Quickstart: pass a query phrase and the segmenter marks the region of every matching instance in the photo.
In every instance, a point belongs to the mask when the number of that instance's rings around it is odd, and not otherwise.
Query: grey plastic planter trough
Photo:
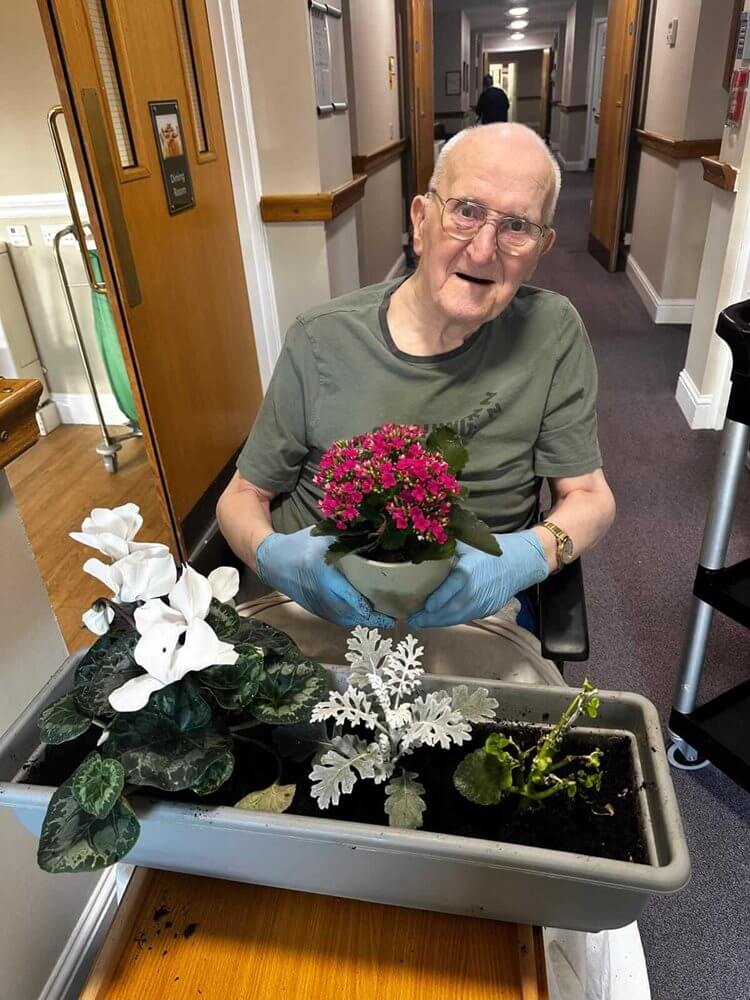
[[[228,807],[132,800],[142,826],[139,841],[125,860],[138,865],[419,908],[556,927],[595,931],[622,926],[637,918],[650,894],[675,892],[685,885],[691,872],[687,848],[665,754],[657,712],[648,700],[633,694],[602,691],[600,716],[586,727],[628,735],[633,749],[645,835],[652,864],[644,865],[490,841],[325,819],[247,812]],[[72,655],[0,742],[0,804],[12,808],[22,823],[38,837],[53,788],[24,784],[22,767],[40,750],[36,718],[44,707],[70,689],[72,672],[82,653]],[[481,681],[500,702],[499,716],[539,723],[545,712],[556,718],[571,699],[571,689]],[[426,679],[426,688],[449,688],[468,679],[442,676]],[[343,689],[345,670],[331,668]]]

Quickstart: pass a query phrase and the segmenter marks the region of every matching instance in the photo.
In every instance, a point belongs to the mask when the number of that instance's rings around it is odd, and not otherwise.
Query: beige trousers
[[[428,673],[501,680],[509,682],[565,685],[562,675],[552,662],[542,657],[539,640],[515,622],[519,604],[514,600],[492,617],[448,628],[432,629],[411,629],[402,621],[390,633],[396,642],[411,631],[424,647],[423,663]],[[346,641],[352,630],[321,619],[280,593],[272,593],[261,598],[238,605],[237,610],[243,617],[255,617],[289,634],[306,656],[326,664],[345,665]]]

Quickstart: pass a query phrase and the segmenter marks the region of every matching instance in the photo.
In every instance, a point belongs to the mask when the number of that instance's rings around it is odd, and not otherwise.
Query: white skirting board
[[[657,324],[681,324],[688,325],[692,322],[695,299],[669,299],[659,296],[648,277],[632,255],[629,254],[626,265],[626,273],[646,308],[653,322]]]
[[[51,393],[51,399],[56,404],[62,424],[98,424],[96,412],[92,398],[89,393]],[[118,408],[114,395],[110,393],[99,393],[99,399],[105,421],[109,425],[122,425],[126,423],[126,417]]]
[[[588,160],[572,161],[567,161],[558,150],[556,155],[560,163],[561,169],[568,172],[584,172],[588,171]]]
[[[92,893],[49,978],[39,995],[38,1000],[77,1000],[95,957],[117,909],[116,869],[113,867],[104,872]]]
[[[695,384],[687,369],[683,369],[679,377],[676,392],[676,400],[691,429],[716,429],[716,407],[713,394],[701,394]]]

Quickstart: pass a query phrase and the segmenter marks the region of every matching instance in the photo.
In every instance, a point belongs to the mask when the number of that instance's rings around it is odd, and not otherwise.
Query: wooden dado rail
[[[560,111],[567,113],[582,112],[588,110],[588,105],[586,104],[567,105],[562,103],[563,102],[558,102],[557,105]]]
[[[737,181],[738,171],[734,166],[724,161],[720,160],[718,156],[701,156],[701,162],[703,169],[703,179],[723,190],[733,192]]]
[[[719,153],[721,145],[721,139],[678,139],[643,129],[636,129],[635,134],[641,146],[674,160],[699,159],[704,156],[713,156]]]
[[[405,152],[407,145],[407,138],[400,138],[392,141],[380,147],[371,153],[352,157],[352,171],[354,175],[369,174],[395,160],[400,158]]]
[[[31,447],[37,440],[39,432],[35,417],[36,406],[42,392],[42,384],[36,380],[7,379],[0,376],[0,470],[4,469],[9,463]]]
[[[295,194],[265,195],[260,198],[261,215],[264,222],[293,222],[330,221],[352,206],[363,197],[367,174],[359,174],[350,181],[328,192]]]

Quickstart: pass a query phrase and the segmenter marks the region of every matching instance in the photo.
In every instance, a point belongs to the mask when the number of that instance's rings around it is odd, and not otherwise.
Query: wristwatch
[[[558,573],[565,566],[574,561],[573,546],[572,538],[562,529],[551,521],[546,520],[540,523],[552,533],[556,540],[556,547],[557,569]]]

